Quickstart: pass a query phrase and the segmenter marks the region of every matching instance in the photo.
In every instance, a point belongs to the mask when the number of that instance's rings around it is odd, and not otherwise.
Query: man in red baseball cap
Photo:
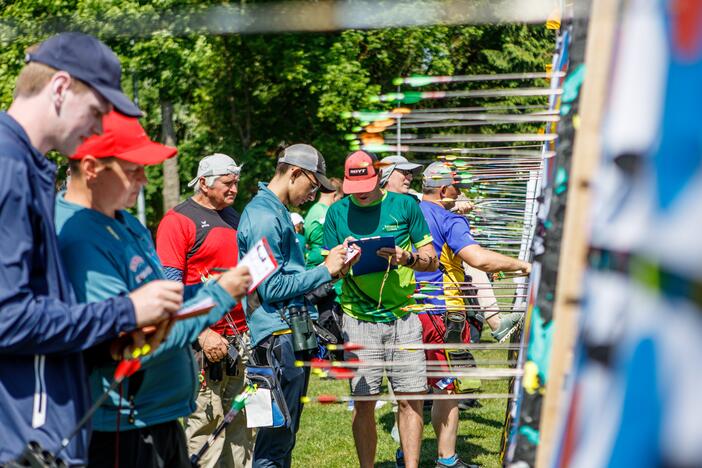
[[[358,150],[346,158],[343,189],[349,196],[335,203],[329,208],[325,221],[324,244],[328,246],[338,245],[348,238],[393,237],[395,248],[381,248],[376,252],[362,252],[361,263],[364,255],[379,255],[388,259],[387,270],[355,275],[353,270],[345,277],[341,297],[341,306],[344,313],[342,327],[346,341],[365,344],[369,348],[346,354],[348,358],[357,358],[363,361],[390,361],[386,369],[394,391],[399,396],[427,392],[424,356],[420,353],[400,349],[404,345],[422,343],[422,327],[418,317],[406,309],[415,303],[411,297],[415,288],[414,271],[435,271],[439,265],[428,226],[415,199],[407,195],[381,190],[377,158],[372,154]],[[423,421],[421,401],[399,400],[399,422],[405,465],[410,468],[418,467]],[[352,427],[360,464],[364,468],[374,466],[377,437],[374,415],[375,401],[355,401]],[[379,367],[365,370],[360,369],[350,383],[353,396],[378,395],[381,388],[383,369]]]
[[[75,200],[87,205],[97,204],[97,209],[108,216],[113,216],[116,211],[125,209],[134,205],[142,186],[146,184],[144,166],[158,164],[177,154],[177,149],[151,141],[137,119],[112,111],[103,118],[103,134],[89,138],[70,157],[71,182],[65,198],[70,201]],[[94,181],[100,180],[100,190],[93,190]],[[111,183],[113,179],[118,183]]]
[[[79,302],[91,302],[125,294],[147,283],[166,278],[149,231],[124,209],[134,204],[141,188],[146,182],[144,165],[160,163],[176,154],[177,150],[151,141],[136,119],[113,112],[104,117],[102,135],[91,137],[82,144],[70,158],[71,177],[66,192],[57,196],[56,223],[60,253]],[[215,305],[209,312],[193,318],[177,321],[160,347],[152,355],[145,348],[137,348],[134,356],[146,354],[140,371],[128,378],[121,391],[109,390],[116,363],[98,347],[87,353],[92,364],[89,379],[94,399],[107,391],[108,397],[91,420],[94,431],[90,445],[88,467],[130,466],[149,467],[190,467],[184,432],[177,418],[189,415],[195,407],[193,388],[197,385],[196,365],[189,347],[204,328],[218,321],[246,292],[251,280],[246,266],[227,271],[218,281],[205,285],[186,306],[207,299],[213,300]]]

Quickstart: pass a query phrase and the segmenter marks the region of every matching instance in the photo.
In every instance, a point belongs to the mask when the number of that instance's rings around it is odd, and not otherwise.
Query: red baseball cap
[[[347,194],[364,193],[372,191],[378,182],[378,174],[375,167],[378,158],[374,155],[360,150],[350,154],[346,159],[343,186],[343,192]]]
[[[115,111],[113,111],[103,117],[103,133],[99,135],[94,135],[84,141],[69,159],[81,159],[89,154],[95,158],[114,157],[131,162],[144,165],[158,164],[178,153],[176,148],[153,142],[139,123],[137,118],[126,116]]]

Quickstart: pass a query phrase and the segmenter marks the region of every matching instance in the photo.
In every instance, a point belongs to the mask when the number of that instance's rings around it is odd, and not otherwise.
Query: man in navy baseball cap
[[[17,78],[13,101],[7,112],[0,112],[0,221],[3,241],[0,245],[0,410],[0,466],[18,460],[31,440],[52,454],[59,452],[67,466],[86,466],[89,428],[84,425],[62,450],[62,441],[90,407],[90,392],[82,351],[135,329],[167,320],[182,304],[183,285],[173,281],[152,281],[127,295],[88,304],[78,304],[62,261],[54,226],[56,165],[44,156],[53,149],[67,156],[75,153],[79,145],[93,135],[103,133],[103,116],[113,109],[132,115],[140,115],[139,111],[120,90],[121,67],[115,54],[95,38],[77,33],[62,33],[27,51],[27,62]]]
[[[25,132],[32,146],[43,154],[55,150],[65,155],[73,154],[78,146],[89,137],[102,132],[102,117],[113,109],[128,116],[140,116],[141,112],[120,89],[121,66],[117,56],[103,43],[91,36],[80,33],[71,32],[56,35],[35,46],[29,48],[25,56],[26,62],[17,79],[13,101],[7,113]]]
[[[75,32],[66,32],[54,36],[41,43],[35,51],[26,54],[26,62],[36,62],[44,64],[56,69],[66,71],[72,76],[86,83],[112,104],[117,111],[128,116],[138,117],[142,115],[140,109],[121,91],[121,65],[118,58],[111,49],[93,36]]]

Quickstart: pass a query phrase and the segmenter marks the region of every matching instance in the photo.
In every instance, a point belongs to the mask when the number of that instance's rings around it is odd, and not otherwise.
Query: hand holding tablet
[[[381,257],[376,253],[382,249],[392,249],[393,253],[395,250],[395,238],[391,236],[377,236],[373,237],[365,238],[349,241],[349,248],[359,248],[361,252],[360,258],[357,263],[353,266],[353,275],[361,275],[371,273],[386,271],[388,264],[387,257]]]

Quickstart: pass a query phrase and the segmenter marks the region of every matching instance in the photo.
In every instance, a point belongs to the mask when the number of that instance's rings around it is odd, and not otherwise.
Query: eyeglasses
[[[309,193],[312,194],[316,193],[320,187],[320,185],[316,180],[316,179],[311,177],[306,171],[302,170],[302,172],[305,176],[311,183],[313,187],[310,191]]]
[[[397,169],[394,170],[400,173],[404,176],[406,177],[409,176],[414,176],[413,171],[409,170]]]

